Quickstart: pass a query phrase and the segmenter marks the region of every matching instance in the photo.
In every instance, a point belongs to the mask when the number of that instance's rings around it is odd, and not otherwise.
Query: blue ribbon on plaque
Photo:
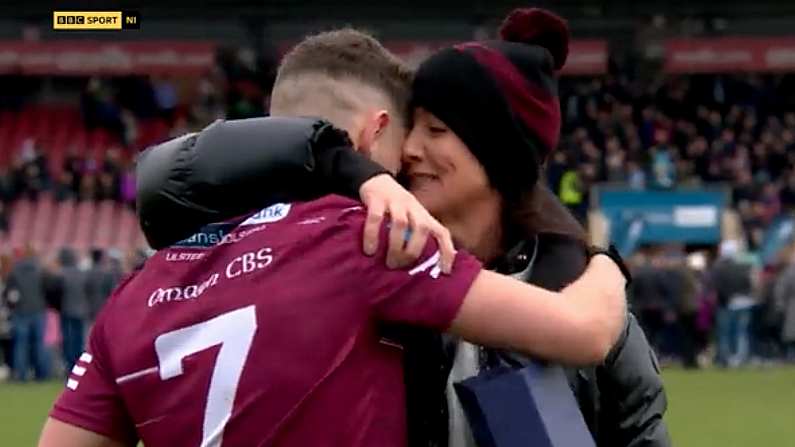
[[[478,375],[454,384],[455,390],[465,412],[478,447],[595,447],[595,442],[588,429],[563,369],[559,366],[546,366],[534,362],[519,369],[502,366],[487,370]]]

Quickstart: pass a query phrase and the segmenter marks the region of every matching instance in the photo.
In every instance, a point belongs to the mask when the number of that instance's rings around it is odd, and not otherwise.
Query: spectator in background
[[[81,101],[81,106],[84,122],[89,129],[102,128],[107,130],[114,134],[118,139],[124,141],[126,128],[122,119],[122,111],[114,94],[107,82],[95,77],[89,80],[84,91]]]
[[[585,204],[584,189],[585,188],[580,169],[575,165],[574,167],[569,167],[563,174],[560,181],[559,194],[561,202],[579,219],[583,218],[582,212]]]
[[[753,309],[752,336],[754,343],[752,349],[755,361],[768,362],[784,355],[786,351],[783,347],[782,340],[783,307],[777,301],[776,291],[778,279],[783,277],[788,263],[783,263],[778,268],[768,266],[760,271],[759,282],[759,304]]]
[[[120,182],[120,198],[122,203],[132,208],[135,208],[136,190],[135,167],[133,162],[129,162],[121,175]]]
[[[717,313],[717,339],[718,349],[716,362],[720,365],[735,367],[745,362],[750,354],[750,326],[754,301],[752,297],[752,270],[750,264],[739,262],[740,244],[734,240],[727,240],[722,242],[720,246],[719,259],[715,262],[712,272],[712,285],[716,292],[718,308]]]
[[[45,273],[32,246],[28,246],[23,255],[16,263],[9,274],[5,292],[5,298],[11,308],[11,318],[13,329],[14,368],[13,373],[15,380],[27,382],[31,363],[37,380],[46,380],[49,376],[49,363],[44,344],[44,337],[46,310],[46,303],[44,293]]]
[[[653,313],[652,322],[656,319],[659,351],[663,361],[669,363],[682,355],[681,336],[681,330],[679,323],[678,303],[686,292],[686,283],[685,279],[676,268],[678,264],[677,253],[660,252],[654,254],[651,260],[651,265],[654,272],[652,283],[657,292],[657,303]]]
[[[122,141],[125,147],[129,148],[135,145],[138,140],[139,135],[138,126],[138,121],[134,114],[129,109],[122,109],[120,117],[124,130],[124,135]]]
[[[174,116],[178,103],[177,91],[170,79],[164,77],[153,81],[153,86],[156,105],[161,116],[171,125],[173,122]]]
[[[67,171],[63,171],[55,185],[54,192],[54,199],[58,202],[75,199],[76,195],[74,187],[74,179],[73,174]]]
[[[204,76],[199,82],[197,86],[197,99],[193,104],[191,108],[190,113],[194,121],[198,123],[209,123],[215,120],[223,117],[223,99],[219,90],[213,80],[210,76]]]
[[[622,149],[620,141],[617,137],[612,137],[607,140],[606,147],[605,161],[606,169],[606,180],[609,182],[625,182],[627,179],[627,164],[625,160],[627,152]]]
[[[9,221],[7,213],[5,207],[6,206],[4,202],[0,201],[0,238],[9,232]]]
[[[651,159],[651,164],[650,169],[654,187],[662,189],[669,189],[674,187],[676,182],[676,167],[674,159],[674,155],[668,143],[669,137],[669,131],[662,129],[655,131],[655,138],[659,143],[650,149]]]
[[[87,83],[81,97],[81,104],[82,120],[89,129],[95,128],[100,125],[99,111],[101,99],[101,95],[100,91],[102,86],[100,80],[93,76]]]
[[[632,257],[633,279],[629,291],[632,310],[637,315],[651,345],[659,354],[662,350],[663,345],[664,309],[664,299],[659,267],[653,257],[643,251],[639,251]]]
[[[79,198],[80,201],[92,201],[96,200],[98,196],[98,192],[97,179],[96,174],[92,173],[87,173],[82,177]]]
[[[123,168],[122,152],[120,148],[115,146],[109,148],[106,152],[100,170],[101,172],[109,175],[112,180],[114,191],[118,191],[121,172]]]
[[[6,282],[8,271],[10,268],[10,258],[4,255],[0,255],[0,382],[4,381],[10,376],[10,372],[13,364],[12,358],[13,354],[12,343],[11,311],[5,298]]]
[[[550,190],[554,192],[556,195],[560,196],[560,187],[563,174],[566,172],[569,161],[567,153],[563,150],[553,152],[545,172],[548,186]]]
[[[771,182],[766,182],[762,188],[762,191],[759,199],[760,219],[766,229],[780,213],[782,209],[778,188],[776,184]]]
[[[696,350],[698,357],[698,363],[702,364],[710,363],[712,360],[701,356],[709,344],[712,338],[712,334],[715,326],[714,321],[715,309],[716,301],[714,292],[709,286],[709,273],[707,255],[705,252],[697,252],[689,255],[687,263],[696,280],[698,308],[695,317],[696,343]]]
[[[795,250],[791,250],[789,262],[785,269],[779,276],[775,285],[774,298],[777,307],[783,317],[781,332],[781,340],[785,348],[785,355],[788,361],[795,362]]]
[[[49,168],[45,152],[37,142],[33,138],[28,138],[24,140],[20,153],[21,163],[24,175],[25,188],[32,194],[37,194],[51,186],[51,180],[49,174]]]
[[[784,211],[791,212],[795,211],[795,169],[791,169],[783,182],[784,184],[780,192],[780,199],[781,205]]]
[[[26,198],[32,201],[36,201],[41,193],[44,189],[44,184],[42,180],[42,176],[38,166],[32,163],[29,163],[24,166],[22,181],[22,190],[24,191]]]
[[[646,174],[638,162],[631,160],[627,162],[627,177],[630,189],[642,190],[646,188]]]
[[[115,272],[111,270],[106,256],[103,250],[95,248],[91,250],[91,266],[86,273],[86,292],[88,303],[88,324],[92,325],[102,307],[117,283]]]
[[[66,157],[65,157],[62,171],[71,175],[71,189],[74,196],[77,196],[79,192],[83,174],[86,167],[86,162],[84,157],[80,155],[76,146],[72,145],[69,149]]]
[[[111,249],[108,253],[107,257],[108,261],[105,286],[106,294],[109,297],[119,284],[126,273],[121,252],[115,249]]]
[[[14,179],[11,173],[6,165],[0,164],[0,202],[7,203],[14,199],[15,195],[15,190]]]
[[[675,301],[676,327],[674,332],[677,336],[678,348],[684,368],[697,368],[698,340],[697,318],[699,309],[700,287],[696,274],[687,263],[685,256],[681,255],[671,259],[669,270],[669,278],[678,285],[679,294],[673,297]]]
[[[85,325],[90,309],[87,293],[87,274],[79,269],[77,256],[74,250],[70,248],[62,248],[59,254],[60,271],[56,276],[56,295],[60,295],[61,311],[61,324],[64,362],[67,372],[71,370],[84,349]]]
[[[96,193],[96,199],[100,201],[113,200],[118,200],[118,195],[117,195],[113,177],[109,173],[105,172],[101,172],[98,177],[98,187]]]

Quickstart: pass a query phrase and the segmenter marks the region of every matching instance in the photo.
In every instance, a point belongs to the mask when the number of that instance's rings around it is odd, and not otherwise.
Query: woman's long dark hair
[[[505,202],[505,221],[508,226],[507,234],[511,238],[519,238],[524,239],[528,237],[540,234],[551,234],[563,236],[588,244],[588,237],[585,229],[547,186],[542,176],[530,190],[519,194],[516,199]]]

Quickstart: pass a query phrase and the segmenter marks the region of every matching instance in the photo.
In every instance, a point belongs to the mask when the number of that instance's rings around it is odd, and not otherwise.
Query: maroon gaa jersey
[[[381,322],[396,322],[447,330],[481,266],[472,256],[460,252],[452,275],[440,275],[437,247],[430,242],[416,266],[403,271],[385,268],[386,230],[377,257],[367,257],[360,251],[365,212],[359,203],[337,196],[329,196],[313,202],[274,205],[238,222],[213,225],[172,247],[159,251],[113,293],[92,330],[87,349],[69,375],[67,385],[50,414],[55,419],[119,440],[142,440],[147,447],[205,446],[405,446],[406,430],[401,346],[381,339],[377,330]]]

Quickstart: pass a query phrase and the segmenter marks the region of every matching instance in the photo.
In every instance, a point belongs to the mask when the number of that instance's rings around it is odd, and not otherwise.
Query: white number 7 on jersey
[[[220,447],[225,426],[231,416],[236,393],[242,371],[257,328],[255,308],[253,305],[220,315],[210,320],[160,335],[155,341],[155,348],[160,366],[159,371],[162,381],[173,378],[183,374],[182,360],[187,356],[220,344],[221,348],[218,353],[210,381],[204,417],[201,447]]]

